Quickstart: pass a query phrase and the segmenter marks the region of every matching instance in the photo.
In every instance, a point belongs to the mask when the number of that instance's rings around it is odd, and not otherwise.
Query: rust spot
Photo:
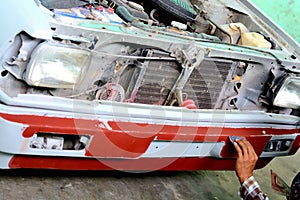
[[[114,71],[115,73],[119,72],[122,68],[122,66],[121,65],[117,65],[116,67],[115,65],[115,70]]]

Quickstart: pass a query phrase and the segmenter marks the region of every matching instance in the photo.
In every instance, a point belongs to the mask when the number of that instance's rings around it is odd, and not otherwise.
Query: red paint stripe
[[[10,168],[20,168],[43,169],[75,170],[108,170],[141,171],[173,170],[171,171],[178,170],[234,170],[235,166],[235,159],[219,159],[207,157],[205,158],[162,158],[164,159],[156,158],[146,158],[126,160],[118,159],[105,160],[77,158],[51,157],[27,156],[14,156],[10,162],[9,165]],[[268,164],[272,159],[260,159],[257,163],[256,168],[261,168]]]
[[[23,137],[31,137],[36,133],[40,132],[60,134],[73,134],[90,135],[92,138],[87,150],[86,156],[93,157],[100,157],[111,158],[115,157],[134,158],[138,157],[146,151],[152,141],[156,136],[156,140],[167,141],[202,142],[216,142],[227,141],[226,145],[222,151],[221,155],[225,157],[233,157],[229,152],[229,145],[227,136],[243,136],[250,140],[252,137],[256,140],[252,142],[255,147],[258,154],[260,154],[271,135],[279,135],[296,133],[300,130],[296,129],[248,128],[239,128],[197,127],[177,126],[141,123],[125,122],[107,122],[112,130],[106,128],[105,124],[97,120],[80,119],[56,117],[29,115],[21,115],[0,113],[0,117],[13,122],[24,124],[28,126],[23,133]],[[263,135],[263,130],[267,134]]]
[[[124,157],[131,158],[139,156],[146,151],[148,147],[153,140],[156,134],[150,134],[138,132],[128,132],[116,130],[111,130],[107,129],[103,123],[96,120],[77,119],[69,118],[50,117],[46,116],[22,115],[16,115],[6,114],[0,113],[0,116],[7,120],[18,123],[24,124],[28,126],[23,133],[23,137],[28,138],[39,132],[45,133],[66,134],[72,134],[89,135],[93,137],[88,147],[87,151],[86,156],[97,157]]]
[[[270,135],[262,136],[254,136],[250,135],[250,136],[245,137],[247,141],[249,141],[252,145],[257,155],[260,155],[264,149],[266,145],[271,138],[271,136]],[[230,158],[237,157],[237,154],[235,149],[233,145],[229,140],[228,138],[227,141],[221,152],[221,157],[224,158]],[[222,140],[225,141],[226,141],[226,139]]]

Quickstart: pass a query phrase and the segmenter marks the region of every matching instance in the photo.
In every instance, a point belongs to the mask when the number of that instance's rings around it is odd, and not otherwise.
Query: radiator
[[[132,87],[127,87],[127,94],[133,98],[135,103],[152,104],[162,105],[165,101],[179,76],[182,68],[179,64],[173,61],[149,61],[144,73],[141,73],[141,70],[131,70],[131,73],[128,73],[126,80],[132,79],[130,80],[136,84]],[[221,60],[209,60],[205,59],[199,66],[195,68],[183,90],[183,99],[193,99],[198,109],[212,109],[216,107],[216,103],[220,97],[221,90],[224,86],[230,70],[233,65],[233,61]],[[163,55],[157,53],[153,53],[152,57],[158,57]],[[142,79],[137,86],[136,81],[139,76]]]

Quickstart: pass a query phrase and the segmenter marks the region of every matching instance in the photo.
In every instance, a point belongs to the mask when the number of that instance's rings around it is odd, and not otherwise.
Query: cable
[[[175,61],[178,59],[171,57],[149,57],[137,56],[123,55],[113,54],[92,50],[92,53],[108,56],[120,58],[134,59],[137,60],[135,59],[148,60],[162,60],[171,61]]]

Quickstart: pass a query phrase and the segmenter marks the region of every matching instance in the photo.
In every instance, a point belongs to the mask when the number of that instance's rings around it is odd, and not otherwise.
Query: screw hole
[[[5,70],[1,72],[1,76],[4,77],[8,75],[8,71],[6,70]]]
[[[234,99],[231,99],[229,103],[231,107],[232,106],[236,106],[235,105],[237,101],[237,98],[232,98]]]
[[[293,59],[297,59],[297,57],[295,55],[291,55],[292,60]]]

